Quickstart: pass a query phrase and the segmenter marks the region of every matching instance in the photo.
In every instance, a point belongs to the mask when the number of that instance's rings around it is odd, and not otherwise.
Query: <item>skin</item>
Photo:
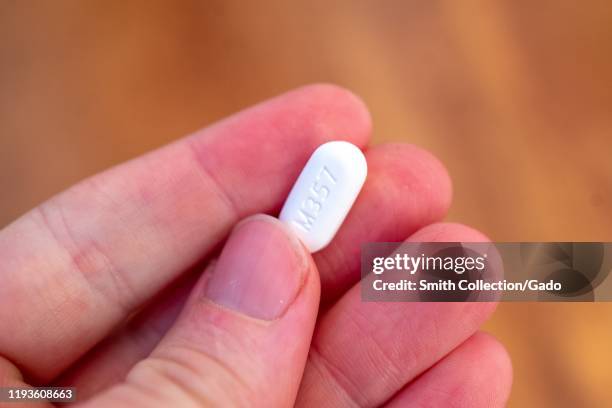
[[[0,386],[46,385],[76,386],[80,403],[89,406],[339,406],[505,406],[513,376],[507,352],[493,337],[477,331],[496,306],[491,303],[366,303],[359,301],[359,243],[373,241],[483,241],[487,237],[465,225],[440,223],[451,203],[451,184],[445,169],[432,155],[410,144],[367,146],[371,130],[370,116],[362,102],[348,91],[331,85],[312,85],[275,97],[164,147],[85,180],[24,215],[0,232],[0,347]],[[276,214],[297,175],[315,147],[331,139],[347,140],[364,149],[370,173],[353,209],[330,246],[311,256],[277,220],[263,214]],[[229,276],[236,285],[227,287]]]

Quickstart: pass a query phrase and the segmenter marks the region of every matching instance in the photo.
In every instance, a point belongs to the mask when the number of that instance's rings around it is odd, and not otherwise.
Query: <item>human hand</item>
[[[439,223],[450,203],[451,189],[447,173],[435,158],[412,145],[397,144],[365,148],[371,130],[369,116],[363,104],[348,92],[326,84],[302,88],[255,106],[174,143],[88,179],[34,209],[0,232],[0,386],[56,385],[77,387],[77,397],[88,406],[197,406],[202,405],[297,406],[504,406],[511,383],[511,366],[504,348],[491,337],[476,331],[496,306],[491,303],[363,303],[358,285],[360,243],[376,241],[481,241],[485,236],[463,225]],[[277,219],[256,213],[276,214],[310,153],[325,141],[343,138],[365,149],[369,172],[364,188],[336,237],[327,248],[311,256]],[[216,262],[217,250],[231,232]]]

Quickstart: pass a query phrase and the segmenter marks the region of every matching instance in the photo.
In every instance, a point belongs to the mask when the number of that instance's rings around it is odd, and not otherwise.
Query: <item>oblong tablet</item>
[[[364,156],[360,149],[348,142],[342,141],[332,141],[319,146],[311,156],[294,185],[278,217],[295,232],[310,252],[315,252],[328,245],[344,220],[363,186],[367,173],[367,164]]]

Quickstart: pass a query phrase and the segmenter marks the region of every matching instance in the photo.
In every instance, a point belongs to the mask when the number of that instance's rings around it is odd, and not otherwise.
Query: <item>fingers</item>
[[[138,364],[130,371],[124,383],[115,386],[90,401],[90,406],[234,406],[288,406],[293,404],[306,359],[318,308],[319,292],[318,274],[311,257],[299,241],[277,220],[268,216],[255,216],[240,224],[230,237],[210,276],[206,274],[196,287],[179,319],[149,357]]]
[[[361,146],[365,144],[370,130],[369,116],[362,103],[346,91],[330,86],[318,85],[297,90],[251,108],[187,138],[89,179],[30,212],[0,233],[0,332],[11,332],[11,336],[0,336],[0,354],[15,362],[32,377],[45,381],[54,376],[94,344],[134,309],[215,247],[237,220],[251,213],[271,211],[280,206],[302,166],[316,146],[330,139],[344,138]]]
[[[31,386],[25,382],[18,368],[12,363],[6,359],[0,356],[0,387],[5,388],[31,388]],[[29,408],[33,406],[32,401],[13,399],[3,399],[0,403],[0,407],[13,408],[13,407],[20,408]],[[41,408],[46,407],[52,408],[52,404],[46,401],[36,402],[36,406]]]
[[[322,294],[322,302],[328,303],[336,299],[360,279],[360,250],[362,243],[380,241],[391,242],[400,241],[424,226],[440,220],[445,216],[451,201],[452,191],[450,179],[445,169],[439,161],[429,153],[413,145],[401,144],[386,144],[369,149],[366,153],[368,163],[369,173],[361,193],[343,225],[330,245],[314,255],[321,276]]]
[[[491,303],[409,303],[361,302],[360,286],[355,285],[319,320],[298,398],[298,405],[325,407],[354,405],[361,406],[376,406],[385,402],[405,385],[425,371],[458,345],[472,335],[494,310],[495,305]],[[411,237],[409,241],[481,241],[487,239],[481,233],[457,224],[436,224],[424,228]]]
[[[119,330],[106,338],[53,382],[55,386],[74,387],[78,389],[79,399],[87,399],[96,393],[122,381],[133,366],[139,361],[147,357],[174,323],[196,283],[201,273],[191,273],[171,288],[167,290],[159,297],[153,300],[152,304],[132,318]]]
[[[449,178],[441,164],[428,153],[412,145],[388,144],[370,148],[365,152],[368,163],[369,173],[364,188],[336,237],[328,247],[314,256],[322,280],[322,297],[329,302],[338,297],[359,280],[359,253],[362,242],[383,241],[400,241],[418,229],[444,216],[450,202],[451,190]],[[170,327],[166,323],[176,316],[174,309],[161,306],[144,315],[86,357],[85,363],[78,366],[66,377],[61,379],[61,383],[80,387],[80,393],[94,392],[121,379],[116,373],[124,373],[153,348],[165,332],[159,328]]]
[[[413,382],[400,391],[386,406],[387,408],[420,406],[486,408],[505,407],[508,399],[512,381],[512,368],[509,356],[503,346],[491,336],[483,333],[477,333],[471,337]]]

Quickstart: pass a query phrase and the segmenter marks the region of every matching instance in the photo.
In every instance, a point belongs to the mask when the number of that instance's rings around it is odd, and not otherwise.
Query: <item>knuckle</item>
[[[212,354],[183,345],[173,345],[163,347],[151,356],[135,366],[126,379],[128,383],[137,384],[139,389],[156,394],[162,398],[171,397],[173,401],[179,400],[184,401],[186,406],[223,406],[240,407],[250,405],[248,396],[252,394],[250,387],[243,377],[241,373],[232,368],[226,361],[216,357]]]

